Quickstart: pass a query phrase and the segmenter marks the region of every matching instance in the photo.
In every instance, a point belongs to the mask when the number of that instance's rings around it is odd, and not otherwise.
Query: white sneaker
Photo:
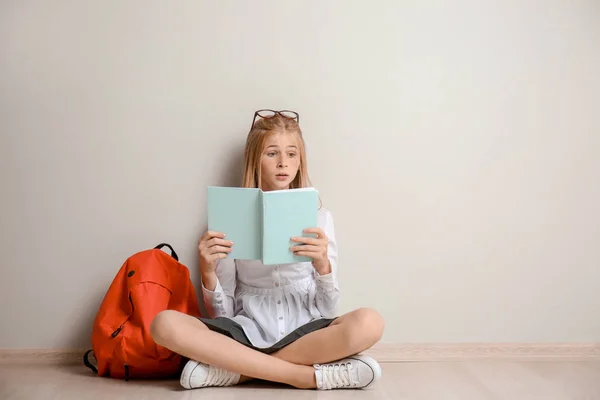
[[[191,389],[203,387],[226,386],[231,386],[237,384],[240,379],[240,374],[236,374],[217,367],[207,365],[193,360],[189,360],[183,370],[180,379],[180,384],[187,389]]]
[[[365,388],[380,378],[382,374],[381,366],[372,358],[362,355],[356,355],[345,359],[326,364],[314,364],[317,385],[317,389],[323,390],[344,388],[349,389]]]

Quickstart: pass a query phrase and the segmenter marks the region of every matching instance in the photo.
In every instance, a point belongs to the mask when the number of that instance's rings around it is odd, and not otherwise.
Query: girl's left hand
[[[304,243],[304,245],[299,245],[290,247],[290,250],[294,252],[295,255],[312,258],[312,263],[314,267],[320,275],[325,275],[331,272],[331,268],[327,253],[328,249],[328,239],[323,230],[319,228],[311,228],[303,230],[303,233],[312,233],[317,235],[317,238],[307,237],[291,237],[292,242]]]

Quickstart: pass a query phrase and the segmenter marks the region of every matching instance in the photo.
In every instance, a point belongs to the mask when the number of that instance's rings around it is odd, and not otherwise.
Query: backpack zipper
[[[112,338],[114,338],[119,334],[123,327],[123,325],[122,325],[118,327],[111,335]]]
[[[124,324],[129,320],[130,316],[133,315],[134,310],[134,306],[133,302],[131,298],[131,293],[129,293],[128,298],[132,308],[132,310],[131,314],[127,319],[127,320],[122,323],[111,335],[111,336],[113,339],[119,334],[122,329]]]

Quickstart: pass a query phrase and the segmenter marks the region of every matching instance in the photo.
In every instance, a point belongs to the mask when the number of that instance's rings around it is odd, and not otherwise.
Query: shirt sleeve
[[[211,318],[222,317],[228,317],[230,318],[234,316],[234,298],[236,283],[236,271],[235,260],[226,258],[217,260],[216,273],[218,280],[214,291],[207,290],[202,283],[203,298],[208,312]]]
[[[328,238],[328,256],[331,266],[331,272],[325,275],[320,275],[315,269],[316,289],[316,307],[324,318],[331,318],[337,316],[337,311],[340,298],[340,291],[337,277],[338,249],[334,226],[333,218],[331,214],[328,210],[324,210],[323,217],[319,218],[320,228],[324,231]]]

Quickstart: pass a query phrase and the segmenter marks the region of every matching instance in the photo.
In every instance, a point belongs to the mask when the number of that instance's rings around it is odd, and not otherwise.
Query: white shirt
[[[260,348],[268,348],[300,326],[319,318],[332,318],[336,316],[340,293],[337,277],[337,264],[338,256],[332,215],[327,209],[321,208],[318,213],[318,227],[324,231],[328,238],[328,257],[331,264],[331,273],[320,276],[310,262],[266,266],[259,260],[246,260],[222,259],[217,262],[216,272],[218,280],[215,290],[211,292],[202,286],[204,300],[211,318],[222,317],[231,318],[242,326],[246,335],[253,345]]]

